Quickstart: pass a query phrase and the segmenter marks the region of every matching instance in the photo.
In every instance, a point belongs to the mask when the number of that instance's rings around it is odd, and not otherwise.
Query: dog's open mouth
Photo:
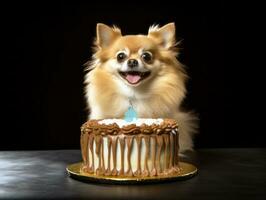
[[[133,84],[137,84],[141,81],[148,77],[151,73],[150,71],[145,72],[135,71],[129,71],[125,72],[119,71],[120,76],[124,78],[128,83]]]

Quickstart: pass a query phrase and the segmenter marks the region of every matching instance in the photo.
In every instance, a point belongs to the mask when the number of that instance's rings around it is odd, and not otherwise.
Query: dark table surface
[[[80,182],[69,177],[65,169],[68,164],[79,162],[81,158],[79,150],[23,151],[4,151],[0,152],[0,199],[154,199],[239,199],[266,199],[266,149],[199,149],[194,153],[190,154],[188,158],[183,158],[183,160],[193,163],[199,168],[199,174],[188,180],[169,182],[156,184],[136,185],[113,185],[89,183]]]

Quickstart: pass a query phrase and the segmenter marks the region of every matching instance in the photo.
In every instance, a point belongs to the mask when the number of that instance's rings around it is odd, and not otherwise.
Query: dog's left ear
[[[164,48],[168,49],[171,47],[175,46],[175,24],[173,23],[169,23],[164,26],[160,28],[157,26],[152,26],[149,28],[148,37],[152,38],[153,39],[160,45]]]

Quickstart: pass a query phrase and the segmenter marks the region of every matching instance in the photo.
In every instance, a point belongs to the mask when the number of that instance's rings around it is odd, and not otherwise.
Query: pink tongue
[[[133,84],[137,83],[141,78],[139,75],[132,75],[128,74],[127,73],[126,78],[128,81],[129,82]]]

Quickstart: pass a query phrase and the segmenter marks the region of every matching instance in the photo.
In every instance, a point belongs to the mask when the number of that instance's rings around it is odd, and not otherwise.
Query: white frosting
[[[163,119],[160,118],[156,119],[140,118],[136,119],[132,120],[134,121],[128,122],[123,119],[105,119],[97,122],[100,124],[104,124],[107,125],[116,123],[121,129],[124,126],[132,124],[136,124],[136,126],[139,126],[143,124],[150,125],[154,124],[159,125],[163,122]]]

